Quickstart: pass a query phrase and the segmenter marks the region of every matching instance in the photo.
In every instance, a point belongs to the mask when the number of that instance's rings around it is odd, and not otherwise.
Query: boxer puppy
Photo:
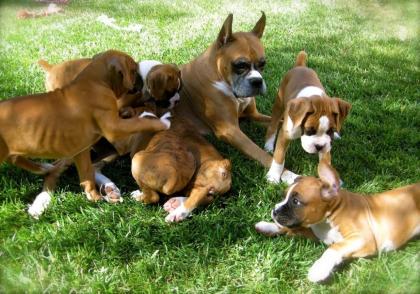
[[[156,103],[158,107],[172,109],[179,100],[179,91],[181,87],[181,73],[177,66],[172,64],[163,64],[160,62],[152,60],[148,60],[139,62],[139,66],[134,88],[118,99],[118,108],[121,109],[125,107],[142,105],[144,102],[152,100]],[[52,91],[64,87],[74,80],[77,76],[85,67],[91,63],[92,58],[84,58],[67,61],[54,65],[49,64],[47,61],[41,59],[37,62],[44,70],[46,74],[45,86],[47,91]]]
[[[151,140],[146,149],[135,154],[132,160],[132,174],[142,191],[137,190],[131,194],[137,200],[146,204],[159,202],[159,192],[169,196],[179,192],[183,193],[187,197],[173,197],[163,206],[169,213],[165,220],[169,222],[179,222],[187,218],[198,205],[206,205],[212,202],[214,196],[226,193],[231,188],[231,165],[229,159],[224,159],[213,146],[198,133],[193,130],[192,126],[187,125],[179,121],[174,121],[170,130],[157,133]]]
[[[256,121],[266,123],[270,122],[270,117],[258,113],[254,96],[266,93],[266,86],[262,74],[266,62],[263,45],[260,40],[264,31],[266,20],[264,12],[253,29],[249,32],[242,32],[232,33],[232,13],[228,16],[223,25],[215,42],[201,55],[181,68],[181,73],[183,84],[180,94],[181,98],[179,104],[174,108],[175,115],[187,119],[202,134],[212,132],[220,139],[230,144],[251,158],[258,161],[266,167],[270,166],[272,159],[270,155],[261,149],[240,130],[238,119],[242,117],[246,117]]]
[[[113,142],[137,132],[146,131],[158,131],[167,129],[168,125],[161,121],[142,118],[120,119],[118,113],[116,98],[124,94],[133,87],[137,70],[137,65],[131,57],[124,53],[112,49],[96,56],[88,66],[67,86],[48,93],[31,95],[14,98],[0,102],[0,163],[6,160],[30,171],[41,174],[47,172],[52,168],[48,165],[35,163],[26,158],[73,158],[76,165],[81,183],[89,200],[96,201],[101,198],[95,187],[93,179],[93,171],[89,151],[92,145],[102,137]],[[47,186],[45,191],[39,195],[41,200],[37,202],[37,207],[42,211],[44,204],[49,202],[50,197]]]
[[[272,120],[267,130],[265,149],[271,151],[273,150],[273,146],[279,123],[283,120],[282,126],[278,134],[272,163],[269,171],[267,174],[267,180],[273,183],[277,183],[281,180],[291,185],[298,175],[290,171],[284,170],[285,156],[289,142],[294,139],[301,138],[301,144],[304,150],[309,153],[318,153],[320,158],[324,157],[330,160],[330,152],[334,134],[338,135],[345,119],[351,107],[349,103],[338,98],[330,98],[326,93],[315,71],[305,66],[307,56],[305,52],[301,51],[297,57],[295,67],[288,71],[282,81],[278,91],[277,98],[273,107]]]
[[[285,199],[276,205],[272,212],[274,223],[260,222],[256,224],[257,232],[272,236],[285,233],[293,235],[298,234],[315,237],[330,246],[309,270],[308,279],[313,282],[320,282],[328,278],[335,267],[347,259],[374,255],[382,251],[394,250],[402,246],[410,239],[420,233],[420,183],[369,196],[361,195],[340,189],[339,176],[326,160],[322,160],[318,166],[318,172],[319,178],[311,177],[300,177],[293,185],[288,188]]]

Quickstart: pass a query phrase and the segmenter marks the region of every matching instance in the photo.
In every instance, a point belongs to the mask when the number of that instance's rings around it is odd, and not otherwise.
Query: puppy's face
[[[251,32],[240,32],[232,34],[232,14],[227,18],[219,34],[216,44],[218,49],[216,55],[216,64],[219,75],[223,77],[224,82],[229,86],[235,97],[239,98],[255,96],[266,93],[266,85],[262,75],[266,61],[265,60],[265,55],[263,46],[260,40],[262,36],[265,26],[265,16],[264,13]]]
[[[98,59],[102,59],[106,62],[110,84],[116,96],[119,97],[124,94],[133,89],[136,80],[136,76],[138,72],[137,64],[132,57],[122,52],[114,50],[110,50],[103,53],[97,55],[93,57],[93,62]]]
[[[180,99],[179,92],[181,88],[182,84],[181,79],[181,72],[175,65],[171,64],[161,64],[153,67],[147,75],[146,84],[148,91],[155,101],[157,106],[161,108],[172,109]]]
[[[321,222],[328,216],[332,201],[339,194],[339,177],[337,173],[328,163],[321,161],[318,167],[318,173],[321,178],[309,177],[300,177],[290,186],[286,192],[286,196],[283,201],[277,204],[272,211],[272,217],[275,222],[282,226],[291,228],[300,226],[305,227]]]
[[[325,153],[331,150],[334,134],[339,132],[342,124],[352,106],[348,103],[338,98],[334,98],[315,96],[307,98],[298,98],[291,100],[288,104],[288,111],[287,130],[292,139],[301,136],[301,144],[304,150],[309,153]]]
[[[220,195],[225,193],[230,190],[231,186],[231,163],[227,158],[222,160],[216,160],[208,161],[202,164],[199,171],[197,181],[199,184],[208,188],[208,194],[213,195]]]

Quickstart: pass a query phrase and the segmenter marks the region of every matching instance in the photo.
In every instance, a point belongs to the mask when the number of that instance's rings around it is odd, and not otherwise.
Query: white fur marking
[[[296,97],[296,98],[305,97],[317,96],[321,96],[325,95],[325,93],[321,88],[313,86],[308,86],[299,91],[299,92]]]
[[[329,128],[329,121],[328,117],[324,116],[321,116],[319,120],[318,134],[319,133],[325,133]]]
[[[143,112],[139,115],[139,118],[147,117],[147,116],[156,118],[158,117],[154,114],[150,112],[145,111]]]
[[[331,222],[329,220],[325,220],[325,221],[310,226],[310,227],[313,232],[317,237],[319,239],[328,245],[339,242],[343,240],[343,237],[336,226]]]
[[[166,113],[160,117],[160,121],[165,124],[165,127],[166,125],[167,129],[169,129],[171,125],[171,123],[169,119],[171,118],[171,114],[172,113],[168,112]]]
[[[276,184],[280,182],[280,178],[284,168],[284,162],[283,164],[279,164],[273,160],[270,168],[266,176],[268,182],[270,182]]]
[[[265,143],[264,149],[269,152],[273,152],[274,148],[274,145],[276,136],[274,133]]]
[[[217,82],[213,82],[213,87],[220,91],[227,96],[234,97],[234,95],[231,86],[230,86],[224,81],[215,81]]]
[[[334,267],[342,262],[342,255],[337,251],[333,249],[327,249],[323,254],[311,267],[308,273],[308,279],[312,282],[320,282],[328,278],[332,271]]]
[[[162,64],[161,62],[154,60],[147,60],[139,62],[138,67],[138,71],[143,80],[144,84],[146,84],[146,78],[151,69],[155,66],[158,65]]]
[[[261,73],[256,70],[252,70],[248,73],[247,78],[250,79],[254,78],[258,78],[262,79],[262,77]]]
[[[172,96],[169,100],[170,104],[169,109],[172,109],[180,99],[180,96],[178,92],[173,95],[175,96]]]
[[[30,207],[28,208],[28,212],[33,218],[38,219],[44,211],[48,206],[51,201],[51,194],[46,191],[44,191],[39,194],[36,197],[34,201]]]
[[[293,172],[288,170],[284,170],[281,176],[281,181],[286,183],[286,184],[290,186],[292,184],[293,184],[297,177],[298,179],[299,175],[294,173]]]
[[[387,239],[389,240],[385,240],[382,244],[380,248],[380,251],[384,251],[386,252],[391,251],[396,249],[395,245],[394,244],[391,240]]]
[[[267,235],[275,235],[280,233],[281,231],[282,226],[280,226],[277,224],[269,222],[261,221],[255,225],[255,230],[256,228],[257,232]]]
[[[185,219],[190,215],[191,211],[187,209],[184,205],[184,203],[183,203],[171,212],[166,216],[165,221],[169,223],[175,222],[179,222]]]
[[[297,184],[293,184],[288,190],[288,191],[285,198],[281,202],[276,204],[275,207],[276,210],[281,208],[281,207],[287,203],[290,197],[291,193],[296,185]]]
[[[132,191],[130,194],[130,196],[134,199],[138,201],[141,201],[142,195],[143,197],[143,192],[139,190],[134,190],[136,191]]]

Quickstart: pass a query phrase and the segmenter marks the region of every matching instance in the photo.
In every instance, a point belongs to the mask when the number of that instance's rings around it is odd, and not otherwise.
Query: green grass
[[[268,87],[268,94],[256,100],[263,113],[270,113],[280,78],[294,63],[297,52],[304,47],[309,55],[309,65],[317,71],[329,95],[342,97],[354,105],[342,133],[343,139],[335,143],[333,161],[349,190],[365,193],[372,193],[420,181],[419,43],[418,26],[419,4],[415,1],[309,1],[226,1],[212,0],[190,1],[173,0],[143,1],[90,1],[72,0],[65,14],[36,19],[16,20],[16,11],[22,7],[39,8],[33,1],[1,1],[0,6],[0,99],[43,91],[44,74],[35,63],[41,57],[54,63],[73,58],[86,57],[111,48],[126,51],[138,60],[154,59],[181,64],[186,63],[203,51],[216,37],[222,23],[229,12],[234,12],[234,31],[251,29],[263,10],[267,13],[267,27],[263,38],[268,63],[264,74]],[[95,292],[190,293],[282,293],[288,292],[311,293],[329,292],[384,293],[420,293],[420,244],[418,240],[411,242],[400,251],[354,261],[340,268],[327,285],[313,285],[306,278],[308,269],[327,247],[322,244],[300,238],[265,238],[254,231],[253,226],[257,221],[268,220],[271,207],[281,199],[284,186],[267,185],[264,177],[266,170],[226,144],[211,138],[221,153],[233,160],[233,186],[230,193],[205,209],[198,210],[190,220],[171,226],[164,222],[164,210],[159,206],[143,206],[128,199],[120,205],[88,203],[80,188],[74,168],[64,174],[51,206],[38,222],[30,218],[25,209],[42,187],[42,179],[5,163],[0,166],[0,292]],[[314,175],[318,158],[304,153],[298,142],[294,142],[289,150],[286,166],[301,174]],[[130,161],[124,157],[103,170],[127,193],[137,187],[130,175]],[[102,13],[115,17],[119,24],[139,23],[143,25],[142,33],[122,33],[106,27],[94,20]],[[265,129],[253,123],[245,122],[240,126],[262,147]]]

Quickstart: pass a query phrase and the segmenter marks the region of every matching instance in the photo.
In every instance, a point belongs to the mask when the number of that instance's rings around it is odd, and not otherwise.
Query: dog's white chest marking
[[[394,244],[391,240],[387,239],[389,240],[385,240],[382,244],[380,248],[380,251],[384,251],[386,252],[391,251],[396,249],[395,245]]]
[[[343,240],[343,237],[336,226],[335,227],[332,223],[327,220],[320,223],[313,225],[310,226],[313,232],[316,236],[319,239],[328,245],[339,242]]]
[[[313,86],[308,86],[304,88],[297,94],[296,98],[303,97],[310,97],[315,95],[320,96],[326,95],[325,94],[325,93],[321,88]]]

